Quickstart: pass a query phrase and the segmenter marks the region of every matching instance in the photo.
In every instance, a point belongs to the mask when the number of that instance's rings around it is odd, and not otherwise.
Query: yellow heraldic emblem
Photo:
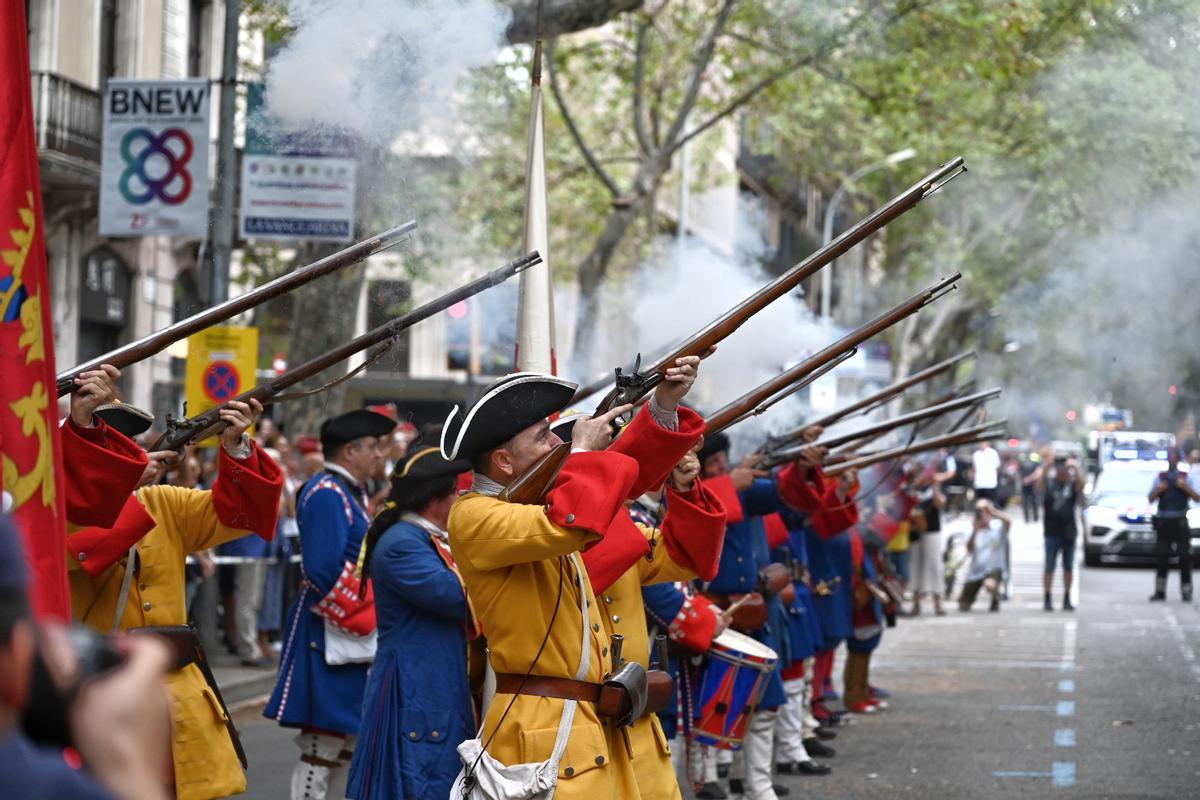
[[[37,294],[30,295],[23,281],[23,271],[36,234],[36,221],[32,191],[26,191],[27,205],[17,209],[22,227],[10,229],[9,233],[16,248],[0,251],[0,257],[11,271],[10,275],[0,280],[0,325],[20,324],[22,330],[17,345],[24,355],[26,364],[45,360],[45,345],[42,334],[40,300]],[[19,508],[40,490],[43,506],[53,506],[56,496],[51,435],[46,415],[50,399],[43,381],[36,381],[29,394],[9,403],[9,408],[21,422],[21,435],[37,438],[37,455],[29,472],[21,473],[17,464],[5,453],[2,458],[3,487],[13,497],[13,508]]]

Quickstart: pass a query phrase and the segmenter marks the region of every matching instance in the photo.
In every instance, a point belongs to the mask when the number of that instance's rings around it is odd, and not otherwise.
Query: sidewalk
[[[219,648],[214,652],[206,653],[213,669],[214,676],[227,706],[233,711],[246,707],[264,704],[267,697],[275,685],[277,673],[277,668],[250,668],[242,666],[239,657],[230,654],[223,648]]]

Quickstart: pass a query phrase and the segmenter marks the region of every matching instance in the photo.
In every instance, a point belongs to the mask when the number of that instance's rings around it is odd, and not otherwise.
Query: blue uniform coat
[[[455,747],[473,735],[476,727],[467,673],[467,644],[468,604],[461,581],[439,554],[429,531],[403,520],[385,531],[375,546],[368,569],[374,587],[378,628],[378,651],[367,682],[358,738],[350,771],[348,793],[355,800],[371,798],[446,798],[461,765]]]
[[[824,641],[818,646],[818,650],[833,650],[843,641],[852,637],[853,601],[853,568],[850,547],[850,535],[848,529],[826,540],[809,528],[804,535],[809,560],[808,564],[814,585],[823,580],[831,587],[831,594],[814,598]],[[839,583],[832,583],[837,578],[841,579]]]
[[[756,591],[759,571],[770,563],[766,532],[762,516],[787,509],[779,498],[777,482],[773,479],[759,478],[748,489],[738,494],[744,514],[744,520],[728,526],[718,574],[708,587],[709,591],[724,595],[741,594]],[[788,636],[787,612],[777,596],[767,596],[768,623],[765,627],[751,634],[753,638],[774,650],[778,657],[776,669],[771,672],[760,706],[772,710],[787,703],[779,668],[790,663]]]
[[[824,638],[814,596],[803,581],[794,581],[795,599],[787,609],[790,652],[792,663],[814,656],[817,650],[823,648]],[[806,516],[796,511],[781,515],[789,530],[789,539],[773,556],[779,561],[785,561],[785,554],[789,555],[795,563],[809,565],[806,537]]]
[[[316,477],[303,488],[297,507],[304,583],[286,618],[279,676],[275,688],[263,713],[286,727],[314,728],[329,733],[354,734],[358,732],[368,664],[327,665],[325,661],[325,636],[323,620],[311,610],[334,586],[347,560],[356,561],[370,520],[362,504],[362,492],[342,475],[329,471]]]

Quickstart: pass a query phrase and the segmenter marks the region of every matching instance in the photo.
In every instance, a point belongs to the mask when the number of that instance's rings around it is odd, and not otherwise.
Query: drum
[[[765,689],[769,673],[776,667],[777,655],[772,649],[750,637],[732,630],[726,630],[712,642],[707,665],[695,689],[695,708],[698,717],[692,727],[692,736],[697,742],[723,749],[739,749],[745,735],[749,720]]]

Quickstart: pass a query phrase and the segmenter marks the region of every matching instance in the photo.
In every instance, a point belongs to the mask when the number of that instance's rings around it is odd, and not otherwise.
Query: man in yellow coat
[[[548,416],[568,405],[576,385],[551,376],[520,372],[498,381],[465,415],[455,408],[443,429],[442,448],[445,458],[470,458],[475,470],[473,488],[452,507],[449,523],[450,545],[488,639],[491,664],[497,675],[497,694],[487,710],[482,732],[483,751],[502,766],[553,762],[557,751],[557,800],[637,797],[639,791],[629,748],[615,720],[601,716],[592,696],[615,670],[603,615],[578,552],[602,538],[618,519],[632,526],[623,503],[646,489],[638,460],[618,451],[603,451],[610,441],[609,423],[629,406],[575,424],[572,449],[543,506],[508,504],[495,495],[562,441],[550,431]],[[641,414],[650,416],[654,427],[676,419],[677,403],[693,382],[698,359],[680,359]],[[564,715],[569,691],[578,702],[573,718]],[[668,463],[673,465],[691,444],[685,441]],[[459,751],[475,770],[467,745]],[[559,737],[560,725],[567,724],[565,741]]]
[[[283,477],[280,468],[245,433],[262,408],[255,400],[250,405],[232,401],[220,417],[228,426],[221,434],[218,477],[211,492],[164,485],[144,485],[130,495],[115,524],[108,528],[85,528],[67,537],[73,610],[76,620],[105,633],[151,626],[185,626],[187,621],[184,572],[186,555],[253,532],[269,540],[274,534]],[[178,800],[207,800],[244,792],[247,783],[229,730],[227,712],[196,662],[170,672],[166,680],[171,703],[173,780]],[[153,484],[158,471],[148,468],[145,481]]]

